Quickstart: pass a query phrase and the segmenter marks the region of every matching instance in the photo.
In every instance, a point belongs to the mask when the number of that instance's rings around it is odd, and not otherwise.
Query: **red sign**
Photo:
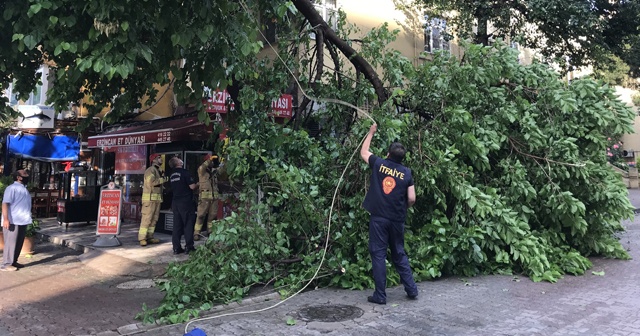
[[[232,112],[235,108],[235,104],[231,99],[229,93],[225,90],[221,91],[217,90],[215,92],[211,92],[210,97],[202,100],[206,112],[211,113],[227,113],[227,101],[230,101],[229,108]],[[282,94],[280,97],[271,102],[271,108],[272,110],[269,115],[282,118],[292,118],[292,111],[293,99],[292,95],[286,94]]]
[[[88,139],[88,147],[93,147],[125,146],[145,144],[162,143],[171,143],[171,131],[163,131],[159,132],[146,132],[138,134],[128,134],[109,136],[111,137]]]
[[[211,132],[212,125],[207,126],[202,123],[195,117],[164,120],[141,126],[133,127],[109,133],[89,137],[87,141],[90,148],[97,147],[114,147],[165,143],[170,143],[175,141],[202,140],[207,138]]]
[[[120,189],[102,189],[100,193],[100,198],[97,223],[97,235],[116,235],[120,233],[121,200],[122,192]]]
[[[232,112],[235,108],[235,103],[231,100],[230,95],[226,90],[221,91],[217,90],[211,93],[208,98],[203,99],[202,102],[205,108],[205,111],[209,113],[227,113],[227,101],[230,101],[229,108]]]
[[[146,159],[147,153],[146,146],[141,145],[135,146],[115,147],[115,174],[144,174],[146,167]]]
[[[292,117],[292,104],[293,96],[288,94],[283,94],[277,99],[273,101],[271,105],[272,110],[273,111],[269,114],[275,117],[288,118]]]

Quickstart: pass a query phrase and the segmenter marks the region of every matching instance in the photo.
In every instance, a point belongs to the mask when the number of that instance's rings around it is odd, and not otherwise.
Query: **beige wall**
[[[623,136],[621,140],[623,142],[622,149],[629,151],[634,151],[636,158],[640,157],[640,116],[637,116],[638,107],[633,106],[631,97],[639,91],[616,86],[616,94],[619,95],[619,99],[625,103],[630,107],[636,112],[636,116],[633,124],[634,132],[633,134],[628,134]]]
[[[395,41],[387,47],[400,51],[405,56],[414,61],[417,61],[419,55],[424,49],[424,32],[419,22],[411,22],[404,13],[396,9],[395,6],[391,0],[347,0],[338,2],[339,7],[346,13],[348,22],[356,25],[360,30],[359,36],[354,36],[355,39],[362,36],[375,27],[380,27],[383,23],[387,22],[390,30],[400,29],[400,33]]]
[[[158,93],[158,97],[162,97],[156,103],[152,104],[147,101],[149,97],[145,97],[141,100],[144,102],[140,111],[148,110],[135,118],[135,120],[151,120],[173,116],[174,110],[174,101],[173,103],[174,96],[172,88],[168,88],[169,85],[162,86],[155,84],[154,86]],[[86,97],[83,101],[78,111],[78,116],[83,117],[88,115],[88,111],[85,105],[91,103],[90,97]],[[108,108],[104,108],[96,117],[101,119],[111,110]],[[152,108],[148,108],[151,104]]]
[[[173,116],[175,108],[174,99],[173,89],[167,85],[161,87],[157,84],[153,86],[158,90],[158,96],[161,97],[158,101],[153,104],[144,104],[140,110],[143,111],[147,109],[149,110],[134,118],[137,120],[151,120],[160,118],[164,118],[168,117]],[[153,105],[150,109],[149,105]],[[145,96],[144,101],[147,100]]]

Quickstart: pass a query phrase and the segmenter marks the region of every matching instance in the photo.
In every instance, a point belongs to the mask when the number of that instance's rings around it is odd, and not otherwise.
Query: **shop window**
[[[314,0],[314,6],[323,19],[328,25],[332,30],[336,31],[338,27],[339,15],[337,0]],[[310,36],[311,38],[315,39],[315,33],[311,33]]]
[[[449,40],[450,39],[446,31],[446,20],[441,19],[437,18],[428,18],[425,14],[424,37],[424,51],[430,53],[440,50],[450,51]]]
[[[48,67],[44,66],[37,71],[37,73],[41,74],[41,80],[36,86],[33,92],[31,92],[28,99],[22,102],[27,105],[32,105],[45,104],[47,97],[46,93],[49,86],[48,81]],[[15,82],[9,84],[8,88],[4,89],[3,95],[9,99],[9,105],[13,106],[18,104],[19,102],[17,97],[18,93],[15,89]]]

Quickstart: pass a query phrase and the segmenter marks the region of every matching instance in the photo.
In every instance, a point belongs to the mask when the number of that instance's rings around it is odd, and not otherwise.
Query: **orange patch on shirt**
[[[390,194],[395,187],[396,186],[396,182],[394,178],[389,176],[388,176],[384,178],[382,182],[383,192],[386,194]]]

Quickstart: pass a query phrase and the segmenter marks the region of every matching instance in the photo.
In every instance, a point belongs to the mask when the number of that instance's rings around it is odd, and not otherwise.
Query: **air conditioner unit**
[[[633,158],[635,153],[636,152],[632,149],[627,149],[629,150],[622,150],[622,157],[631,158]]]

